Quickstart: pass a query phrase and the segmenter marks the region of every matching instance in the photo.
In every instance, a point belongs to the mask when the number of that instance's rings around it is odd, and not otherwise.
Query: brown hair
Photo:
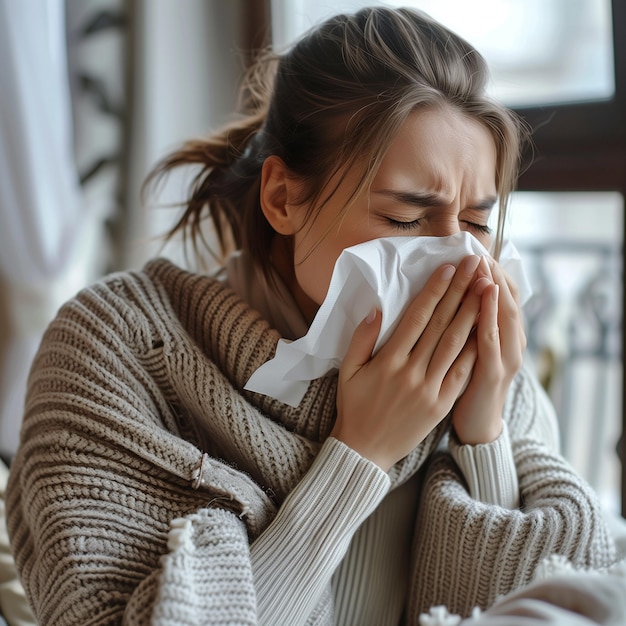
[[[358,164],[364,174],[354,194],[370,185],[391,140],[410,113],[418,107],[447,105],[483,123],[490,131],[497,149],[496,181],[500,207],[494,255],[499,255],[509,196],[517,181],[523,125],[513,113],[485,95],[488,72],[484,59],[470,44],[419,10],[377,7],[335,16],[311,30],[283,55],[266,52],[255,62],[242,87],[247,112],[208,139],[191,141],[159,163],[148,178],[148,183],[177,167],[190,164],[200,165],[200,171],[194,179],[184,213],[169,233],[168,238],[179,232],[190,238],[197,253],[201,242],[206,243],[201,231],[204,220],[211,217],[223,255],[234,247],[246,250],[268,276],[270,272],[270,245],[275,233],[263,215],[259,200],[261,165],[269,155],[278,155],[292,173],[307,180],[306,198],[319,208],[324,201],[320,193],[330,178],[337,172]]]

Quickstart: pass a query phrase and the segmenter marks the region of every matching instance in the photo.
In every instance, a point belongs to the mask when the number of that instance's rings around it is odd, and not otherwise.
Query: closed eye
[[[407,231],[412,230],[421,226],[423,222],[423,218],[407,221],[398,220],[387,217],[388,223],[397,229]],[[466,220],[462,220],[460,224],[465,224],[468,229],[479,234],[490,235],[492,234],[492,230],[488,225],[473,222]]]
[[[400,230],[411,230],[416,228],[420,226],[423,220],[422,218],[409,221],[396,220],[388,217],[386,218],[390,225]]]
[[[448,206],[445,200],[435,194],[418,192],[410,192],[385,189],[373,191],[377,195],[384,196],[398,203],[419,209],[421,213],[442,209]],[[496,196],[490,196],[477,203],[465,208],[458,217],[466,217],[470,219],[459,219],[459,223],[467,230],[478,235],[492,235],[492,229],[484,223],[489,216],[496,201]],[[424,225],[424,221],[428,215],[423,215],[415,220],[400,220],[385,216],[386,220],[393,228],[404,231],[410,231]]]
[[[490,235],[492,232],[491,228],[485,224],[481,224],[464,220],[463,219],[462,223],[467,225],[470,229],[482,234]]]

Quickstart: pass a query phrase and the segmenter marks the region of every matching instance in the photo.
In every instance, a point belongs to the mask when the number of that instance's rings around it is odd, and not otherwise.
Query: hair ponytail
[[[241,247],[246,237],[244,227],[249,221],[249,215],[260,213],[259,198],[260,175],[265,153],[261,140],[262,128],[266,119],[274,67],[272,55],[263,55],[249,70],[241,87],[239,109],[244,111],[239,117],[208,137],[190,140],[158,162],[145,180],[142,190],[143,196],[175,169],[186,166],[198,166],[199,170],[192,180],[188,196],[184,202],[185,209],[177,221],[164,236],[167,242],[180,233],[186,246],[189,241],[196,256],[200,257],[200,244],[209,251],[214,258],[221,261],[230,251]],[[207,241],[205,223],[208,219],[219,243],[219,255]]]

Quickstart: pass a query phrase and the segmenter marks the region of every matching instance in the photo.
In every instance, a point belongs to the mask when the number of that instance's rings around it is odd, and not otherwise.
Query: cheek
[[[302,280],[299,280],[301,286],[305,292],[317,305],[321,305],[325,298],[329,287],[334,267],[334,263],[330,263],[328,259],[325,259],[321,262],[316,262],[312,257],[305,267],[303,265]]]
[[[492,243],[494,239],[494,236],[489,234],[483,233],[485,234],[479,234],[475,235],[476,237],[484,247],[488,250],[492,249],[491,248]]]
[[[296,251],[295,264],[295,276],[299,286],[306,295],[318,305],[320,306],[326,296],[334,268],[335,263],[341,250],[337,251],[330,249],[322,243],[316,249],[303,259],[299,259]]]

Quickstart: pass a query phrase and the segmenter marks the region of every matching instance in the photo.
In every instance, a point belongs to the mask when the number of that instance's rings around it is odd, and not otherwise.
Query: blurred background
[[[559,416],[564,454],[598,491],[605,507],[612,512],[626,512],[624,467],[620,460],[624,415],[622,352],[624,196],[626,189],[626,2],[619,0],[408,0],[402,2],[285,0],[0,0],[0,456],[9,461],[17,446],[28,370],[42,333],[60,305],[82,287],[109,272],[141,267],[151,256],[162,255],[188,267],[180,242],[163,246],[160,237],[176,219],[188,176],[171,177],[162,188],[157,202],[141,204],[140,185],[155,162],[186,139],[205,134],[227,121],[236,107],[239,82],[256,49],[271,44],[280,51],[311,26],[333,13],[374,4],[413,6],[425,10],[474,44],[486,57],[492,70],[491,93],[521,114],[534,129],[533,148],[526,154],[524,171],[512,202],[508,233],[524,257],[535,293],[525,310],[529,343],[528,358],[553,400]]]

